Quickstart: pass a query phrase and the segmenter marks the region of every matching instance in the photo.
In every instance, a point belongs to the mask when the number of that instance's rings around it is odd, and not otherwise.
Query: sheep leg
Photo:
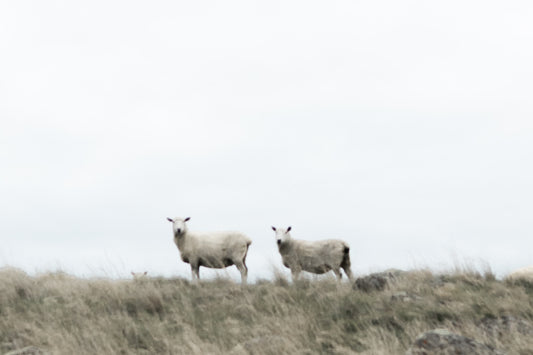
[[[333,269],[333,273],[334,271],[336,278],[337,276],[337,281],[341,281],[342,275],[340,271],[340,269]]]
[[[349,248],[345,248],[343,259],[340,266],[343,269],[350,281],[353,281],[353,278],[351,270],[351,264],[349,254]]]
[[[197,265],[191,264],[191,269],[192,277],[193,281],[196,281],[200,279],[199,274],[199,265]]]
[[[352,280],[353,282],[353,277],[352,272],[349,266],[347,267],[343,267],[344,271],[351,282]]]
[[[292,278],[293,282],[297,281],[299,277],[300,271],[300,270],[291,269]]]
[[[242,284],[246,284],[247,282],[247,273],[248,271],[244,261],[240,261],[235,263],[236,267],[237,267],[241,274],[241,280]]]

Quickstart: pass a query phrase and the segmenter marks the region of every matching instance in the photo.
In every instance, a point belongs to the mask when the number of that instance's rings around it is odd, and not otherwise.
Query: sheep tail
[[[345,245],[343,251],[343,258],[341,263],[341,267],[342,267],[346,270],[347,267],[348,269],[351,265],[349,254],[350,249],[349,246]]]

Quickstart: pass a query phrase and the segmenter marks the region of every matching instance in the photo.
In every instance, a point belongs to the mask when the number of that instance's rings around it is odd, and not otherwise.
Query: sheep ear
[[[273,227],[271,227],[273,231],[276,231],[276,228],[272,226]]]
[[[287,229],[287,232],[291,231],[292,227],[290,225]]]
[[[133,272],[130,273],[132,274],[130,275],[135,276],[135,273]]]
[[[190,220],[190,217],[187,217],[187,219],[186,217],[184,221],[186,222]]]
[[[167,217],[167,220],[173,223],[174,221],[170,218]]]

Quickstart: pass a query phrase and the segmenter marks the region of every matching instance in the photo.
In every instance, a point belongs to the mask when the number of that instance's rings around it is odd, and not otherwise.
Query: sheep
[[[190,216],[184,219],[177,217],[173,219],[167,217],[167,220],[171,222],[173,226],[173,230],[174,242],[179,250],[182,261],[190,264],[193,282],[199,280],[199,270],[200,266],[211,268],[224,268],[233,265],[241,272],[241,283],[246,285],[248,269],[245,262],[249,246],[252,241],[246,236],[238,232],[221,232],[201,233],[188,231],[186,224],[190,219]]]
[[[138,272],[138,273],[131,271],[131,275],[133,276],[133,280],[136,281],[142,281],[147,279],[147,271],[146,271],[142,273]]]
[[[533,282],[533,266],[528,266],[530,267],[525,267],[514,271],[507,275],[506,279],[512,281],[523,280],[531,282]]]
[[[301,271],[305,271],[317,274],[322,274],[333,270],[339,282],[342,276],[340,269],[342,268],[350,280],[353,280],[352,273],[350,267],[349,247],[347,243],[341,240],[334,240],[334,239],[315,241],[308,241],[292,239],[290,235],[291,227],[285,229],[272,227],[276,235],[278,249],[282,257],[283,265],[291,270],[292,277],[293,281],[297,280]]]

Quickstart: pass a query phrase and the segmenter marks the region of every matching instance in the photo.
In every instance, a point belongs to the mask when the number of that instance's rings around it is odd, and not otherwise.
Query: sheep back
[[[329,239],[331,240],[312,241],[292,240],[288,242],[280,243],[279,250],[282,257],[283,264],[287,267],[291,269],[295,268],[314,273],[321,274],[337,268],[341,265],[345,254],[349,252],[349,246],[343,240],[339,240]]]
[[[196,264],[212,268],[222,268],[233,265],[236,260],[242,260],[246,254],[251,241],[248,237],[241,233],[237,232],[227,232],[205,233],[188,232],[183,236],[184,240],[182,244],[175,239],[176,244],[180,250],[181,257],[184,262]]]

